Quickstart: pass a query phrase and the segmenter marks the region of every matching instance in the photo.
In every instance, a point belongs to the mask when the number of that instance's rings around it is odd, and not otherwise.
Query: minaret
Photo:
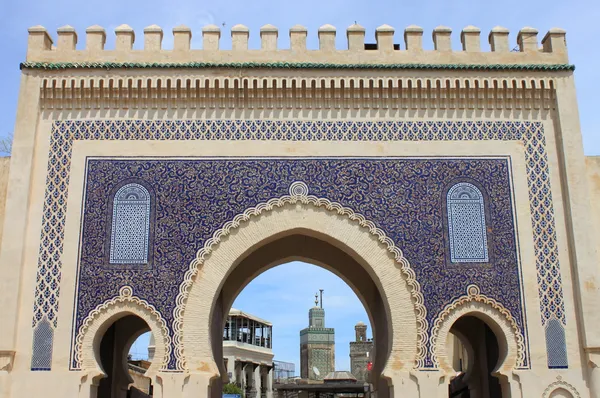
[[[373,361],[372,355],[373,351],[373,341],[367,338],[367,325],[362,322],[358,322],[355,326],[355,336],[356,338],[354,342],[350,342],[350,351],[351,373],[356,377],[357,381],[364,382],[370,382],[370,368],[369,364]]]
[[[316,380],[322,380],[329,373],[335,371],[335,341],[334,328],[325,328],[325,311],[323,307],[323,290],[320,288],[320,306],[319,303],[319,294],[315,293],[315,306],[309,310],[309,327],[300,331],[301,378]]]

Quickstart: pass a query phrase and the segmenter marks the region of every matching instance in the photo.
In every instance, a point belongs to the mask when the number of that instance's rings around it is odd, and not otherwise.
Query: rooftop
[[[232,308],[231,308],[229,312],[229,316],[237,316],[246,318],[257,322],[268,326],[272,326],[272,323],[268,321],[248,313],[243,312],[243,311]]]

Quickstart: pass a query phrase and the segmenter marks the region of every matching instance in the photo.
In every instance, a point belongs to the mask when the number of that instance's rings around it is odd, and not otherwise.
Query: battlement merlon
[[[173,28],[173,49],[162,49],[163,30],[155,24],[144,29],[144,50],[132,49],[136,36],[134,30],[126,24],[115,28],[116,42],[114,49],[105,49],[106,33],[103,27],[95,25],[86,29],[85,49],[76,49],[78,38],[77,32],[69,25],[58,29],[56,46],[46,29],[41,26],[30,27],[27,54],[27,63],[127,63],[131,64],[224,63],[258,63],[360,64],[488,65],[560,65],[569,64],[564,29],[550,29],[538,45],[538,30],[528,27],[521,29],[517,36],[518,51],[512,51],[509,42],[509,31],[501,27],[494,27],[488,36],[491,51],[482,51],[480,41],[481,31],[477,27],[467,26],[460,33],[462,50],[452,50],[451,40],[452,30],[441,25],[432,31],[434,50],[423,50],[423,28],[412,25],[404,30],[404,44],[398,51],[394,45],[394,28],[388,25],[379,26],[375,31],[376,43],[365,47],[365,28],[355,23],[347,28],[347,49],[335,48],[336,28],[330,25],[321,26],[318,31],[319,50],[308,50],[306,44],[308,30],[298,24],[289,30],[291,48],[278,48],[278,29],[272,25],[265,25],[260,29],[261,49],[248,49],[249,29],[243,25],[236,25],[231,28],[232,50],[220,50],[221,29],[213,24],[202,28],[203,49],[191,49],[192,30],[184,25]]]

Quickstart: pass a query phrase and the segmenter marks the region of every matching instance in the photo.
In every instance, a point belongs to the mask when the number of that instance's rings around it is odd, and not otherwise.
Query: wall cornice
[[[408,76],[400,71],[377,70],[377,75],[363,75],[360,70],[345,71],[353,75],[340,76],[332,70],[298,74],[281,70],[283,74],[258,70],[250,75],[231,76],[231,72],[203,74],[193,71],[181,73],[150,73],[142,75],[133,70],[118,70],[103,76],[99,70],[88,73],[72,70],[46,71],[52,75],[42,75],[40,82],[41,108],[46,109],[201,109],[205,108],[228,109],[523,109],[554,109],[555,95],[555,78],[536,72],[515,72],[505,75],[492,72],[477,77],[467,73],[455,72],[451,75],[444,74],[427,76]]]
[[[178,63],[160,62],[82,62],[22,62],[19,69],[63,70],[68,69],[100,69],[104,70],[119,69],[320,69],[342,69],[346,70],[367,69],[402,70],[458,70],[481,71],[575,71],[575,65],[569,64],[487,64],[433,63],[429,64],[423,63],[351,63],[347,64],[339,63],[305,62],[227,62],[223,63],[211,62],[182,62]]]

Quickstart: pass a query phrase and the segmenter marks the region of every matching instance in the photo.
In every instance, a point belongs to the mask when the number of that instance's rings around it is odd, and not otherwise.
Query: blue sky
[[[336,345],[336,370],[349,370],[349,342],[355,340],[354,325],[360,320],[368,325],[368,336],[373,337],[369,320],[363,305],[347,284],[331,272],[311,264],[300,262],[291,262],[271,269],[258,276],[237,297],[233,307],[255,315],[273,323],[273,348],[276,360],[296,363],[296,373],[299,374],[299,331],[308,326],[308,310],[314,306],[314,294],[320,289],[324,289],[323,301],[326,314],[326,327],[335,327]],[[134,358],[147,357],[147,334],[136,341],[130,351]]]

